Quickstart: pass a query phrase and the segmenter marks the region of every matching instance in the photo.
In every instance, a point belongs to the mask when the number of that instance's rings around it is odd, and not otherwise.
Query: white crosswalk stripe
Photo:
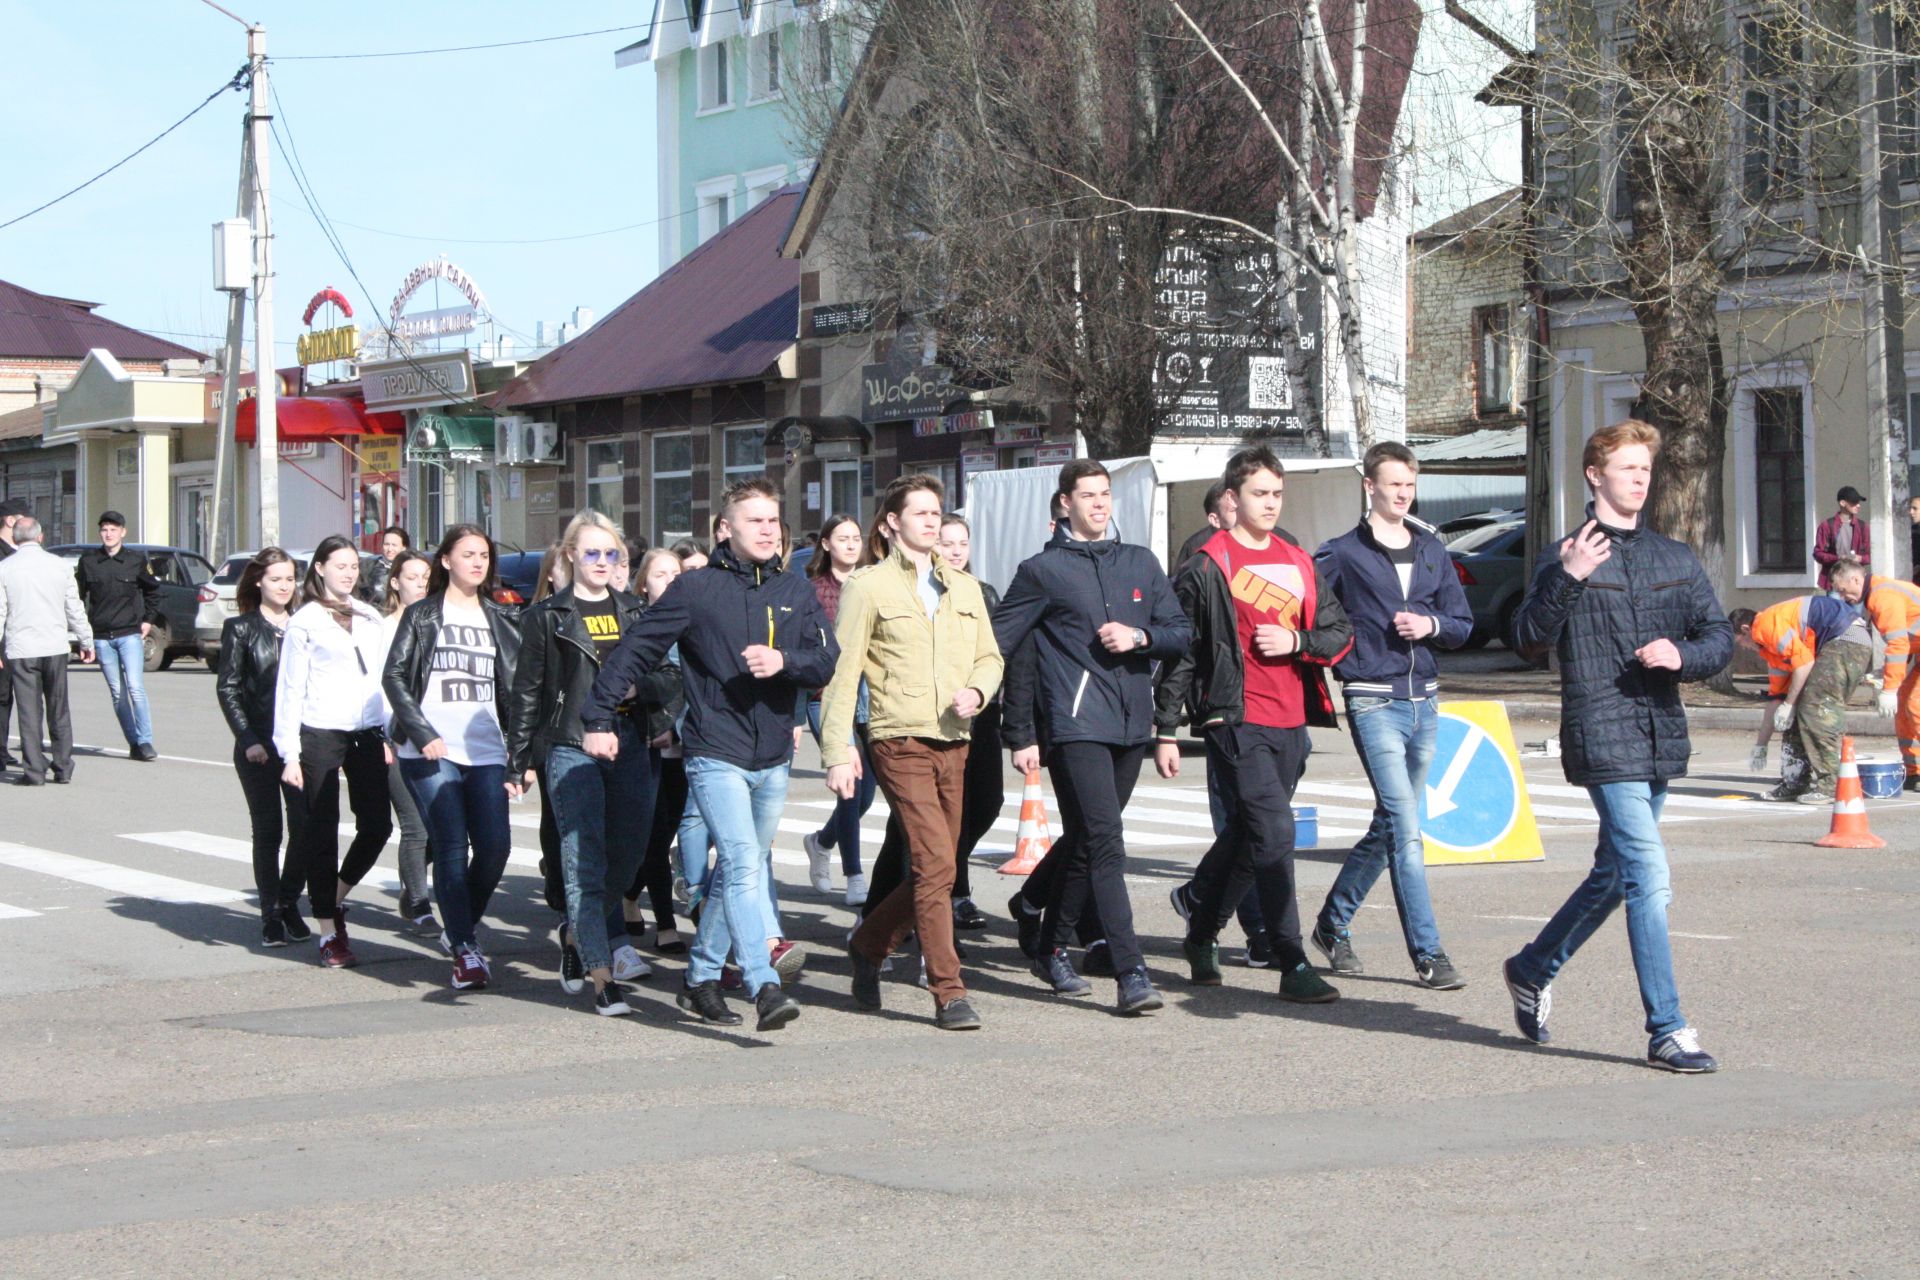
[[[0,920],[9,919],[31,918],[40,916],[42,913],[25,908],[15,907],[0,902]]]
[[[177,878],[54,851],[0,842],[0,865],[80,883],[118,895],[179,904],[219,904],[239,901],[251,896],[245,891],[202,884]]]

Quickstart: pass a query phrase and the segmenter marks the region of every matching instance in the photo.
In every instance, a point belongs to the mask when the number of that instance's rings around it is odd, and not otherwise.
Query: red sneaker
[[[720,984],[722,990],[742,990],[744,986],[743,971],[736,966],[727,963],[723,968]]]
[[[346,923],[347,907],[346,903],[340,903],[335,908],[332,914],[332,920],[334,927],[334,931],[343,946],[349,943],[348,931]]]
[[[351,950],[344,934],[336,933],[323,940],[320,945],[320,958],[323,966],[334,968],[347,968],[357,966],[357,958]]]
[[[463,944],[456,948],[451,983],[452,987],[457,990],[484,988],[487,984],[488,974],[480,953],[470,944]]]

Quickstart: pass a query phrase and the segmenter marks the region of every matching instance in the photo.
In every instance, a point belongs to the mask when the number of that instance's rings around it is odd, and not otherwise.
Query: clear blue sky
[[[653,68],[614,68],[613,53],[641,33],[617,33],[527,46],[431,56],[340,61],[274,61],[270,73],[305,172],[381,313],[410,269],[444,251],[478,283],[503,325],[531,336],[536,320],[560,321],[579,305],[603,316],[657,272]],[[0,218],[3,222],[99,172],[183,115],[245,63],[245,29],[197,0],[0,0],[0,27],[10,34],[6,94],[0,98],[0,135],[8,139]],[[233,214],[245,93],[227,93],[151,150],[66,202],[0,232],[0,277],[41,292],[102,302],[101,315],[208,349],[224,325],[224,301],[211,288],[210,223]],[[227,9],[267,27],[270,58],[442,47],[549,36],[643,22],[653,0],[579,0],[537,5],[498,0],[221,0]],[[276,149],[270,169],[275,217],[277,363],[288,365],[307,299],[333,284],[366,316],[366,300],[304,206],[287,162]],[[614,234],[542,244],[481,244],[462,241],[568,237],[636,223],[648,224]]]

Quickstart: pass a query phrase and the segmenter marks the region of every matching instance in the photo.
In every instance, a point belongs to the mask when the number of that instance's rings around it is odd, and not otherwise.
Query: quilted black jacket
[[[1574,785],[1667,780],[1686,775],[1691,745],[1679,685],[1709,678],[1728,666],[1733,650],[1733,630],[1698,559],[1686,545],[1644,529],[1622,530],[1598,525],[1611,538],[1612,554],[1585,582],[1568,575],[1558,560],[1560,543],[1546,549],[1514,622],[1522,650],[1536,656],[1555,646],[1562,669],[1562,742],[1564,776]],[[1635,657],[1636,650],[1659,637],[1674,641],[1683,662],[1678,672],[1646,667]]]

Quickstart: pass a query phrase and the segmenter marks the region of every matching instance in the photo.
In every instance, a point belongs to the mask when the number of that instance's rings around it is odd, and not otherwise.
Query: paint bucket
[[[1293,806],[1293,813],[1295,824],[1295,849],[1309,849],[1317,847],[1318,833],[1317,806]]]
[[[1856,763],[1864,795],[1867,799],[1891,799],[1901,795],[1905,774],[1904,764],[1898,761],[1882,762],[1864,758]]]

